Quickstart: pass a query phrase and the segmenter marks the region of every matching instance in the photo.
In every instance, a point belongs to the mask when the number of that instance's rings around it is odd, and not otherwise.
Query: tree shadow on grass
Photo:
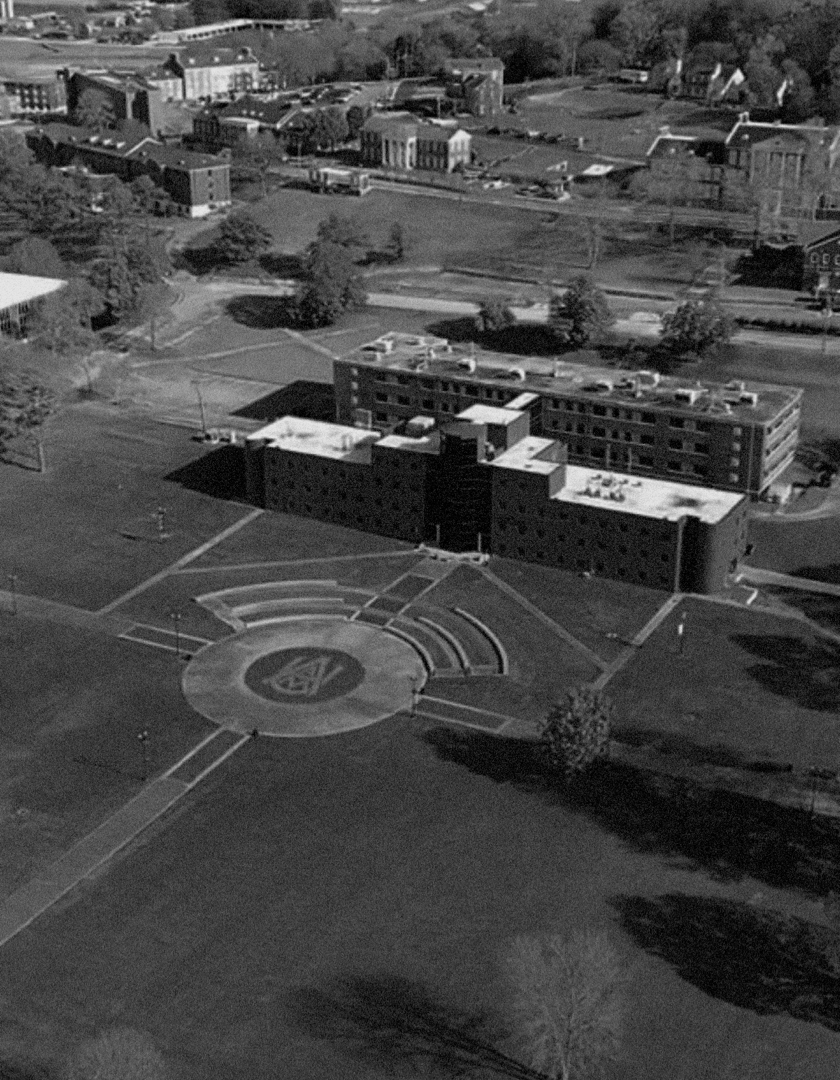
[[[228,301],[225,306],[227,312],[236,323],[255,329],[268,329],[287,328],[295,325],[296,319],[292,297],[284,296],[271,296],[254,294],[235,297]]]
[[[644,950],[667,961],[683,979],[715,998],[762,1015],[785,1014],[799,1020],[819,1023],[835,1031],[840,1031],[840,982],[825,962],[829,931],[803,921],[725,899],[675,894],[656,897],[620,897],[612,902],[621,915],[623,927]]]
[[[490,1075],[530,1080],[538,1080],[539,1075],[497,1049],[503,1035],[489,1015],[460,1009],[443,1002],[423,985],[401,977],[389,975],[380,977],[348,977],[337,980],[327,988],[298,988],[291,993],[284,1004],[286,1014],[294,1027],[312,1038],[341,1044],[372,1067],[387,1069],[406,1066],[428,1076]]]
[[[617,726],[612,729],[612,738],[625,745],[636,748],[649,748],[659,753],[676,757],[693,765],[707,765],[715,767],[750,768],[750,762],[740,753],[723,744],[702,745],[677,732],[665,732],[657,729]]]
[[[785,589],[769,590],[787,606],[797,609],[809,619],[821,627],[836,633],[840,633],[840,597]],[[837,570],[840,575],[840,565]]]
[[[791,576],[840,585],[840,562],[819,566],[803,566],[791,571]]]
[[[736,881],[748,874],[774,888],[799,888],[821,896],[829,891],[840,867],[840,823],[820,817],[813,818],[805,811],[702,784],[692,780],[638,769],[625,762],[607,760],[590,770],[585,780],[571,786],[543,772],[533,743],[440,727],[423,734],[440,757],[500,783],[510,783],[550,805],[558,806],[587,816],[640,852],[688,864],[722,881]]]
[[[759,658],[763,662],[747,667],[748,674],[771,692],[795,702],[798,706],[817,711],[834,711],[840,708],[840,645],[824,638],[818,638],[810,645],[796,637],[777,635],[736,635],[729,637],[733,644]]]
[[[303,259],[298,255],[276,252],[269,252],[260,256],[258,260],[260,267],[265,273],[275,277],[286,278],[299,278],[303,271]]]

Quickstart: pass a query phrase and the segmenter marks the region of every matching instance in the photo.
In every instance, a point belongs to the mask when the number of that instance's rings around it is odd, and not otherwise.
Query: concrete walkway
[[[188,754],[161,776],[147,784],[138,794],[98,827],[30,881],[10,895],[0,906],[0,947],[10,940],[121,850],[249,739],[247,735],[233,735],[221,729],[202,740]],[[189,761],[211,744],[218,752],[213,754],[198,774],[188,779],[179,779],[174,774],[188,766]]]
[[[740,581],[745,580],[757,585],[774,585],[814,593],[840,597],[840,584],[813,580],[751,566],[742,565],[736,580]]]

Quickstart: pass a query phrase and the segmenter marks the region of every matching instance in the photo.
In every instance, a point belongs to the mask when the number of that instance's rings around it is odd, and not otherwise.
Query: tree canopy
[[[676,355],[692,354],[699,357],[729,340],[733,331],[733,321],[714,297],[699,299],[686,299],[674,311],[663,316],[660,344],[666,350]]]
[[[366,294],[359,273],[346,246],[322,239],[311,245],[308,253],[301,287],[296,298],[297,318],[303,326],[311,328],[333,324],[344,312],[362,306],[366,301]]]
[[[248,262],[267,250],[271,243],[271,234],[246,211],[235,211],[226,218],[221,225],[215,245],[216,252],[222,260],[232,264],[238,264]]]
[[[585,274],[571,279],[564,293],[552,295],[549,304],[549,324],[556,332],[564,334],[570,343],[576,347],[585,345],[605,332],[614,322],[605,294]]]

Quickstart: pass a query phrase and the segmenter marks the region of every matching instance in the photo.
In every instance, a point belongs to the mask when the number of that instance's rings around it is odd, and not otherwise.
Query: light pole
[[[183,659],[180,648],[180,622],[183,616],[180,611],[172,611],[170,614],[170,618],[173,623],[175,639],[175,648],[177,659]]]
[[[199,407],[200,415],[201,430],[202,436],[206,438],[207,432],[206,415],[204,401],[201,393],[199,381],[193,381],[193,386],[196,392]]]
[[[143,762],[143,778],[144,782],[148,779],[149,767],[149,750],[148,746],[149,734],[148,730],[146,729],[137,734],[137,738],[141,745]]]
[[[420,676],[416,674],[411,674],[409,678],[411,689],[411,709],[410,714],[412,718],[416,718],[416,712],[420,690]]]
[[[157,526],[158,542],[162,543],[167,539],[169,535],[166,531],[166,511],[164,507],[159,504],[155,512],[155,517]]]
[[[17,575],[12,574],[8,574],[7,578],[11,595],[10,604],[10,610],[12,615],[16,615],[18,611],[17,592],[17,585],[18,579]]]
[[[680,620],[677,627],[677,649],[678,655],[682,656],[684,652],[685,632],[685,625],[686,613],[683,611],[680,616]]]

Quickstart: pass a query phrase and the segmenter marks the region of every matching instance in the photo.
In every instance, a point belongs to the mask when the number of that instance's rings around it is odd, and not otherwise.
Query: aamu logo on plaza
[[[261,657],[252,664],[245,673],[245,683],[253,692],[270,701],[300,704],[315,704],[343,696],[355,689],[365,678],[365,670],[358,660],[344,652],[327,648],[309,647],[297,647],[273,652]]]

